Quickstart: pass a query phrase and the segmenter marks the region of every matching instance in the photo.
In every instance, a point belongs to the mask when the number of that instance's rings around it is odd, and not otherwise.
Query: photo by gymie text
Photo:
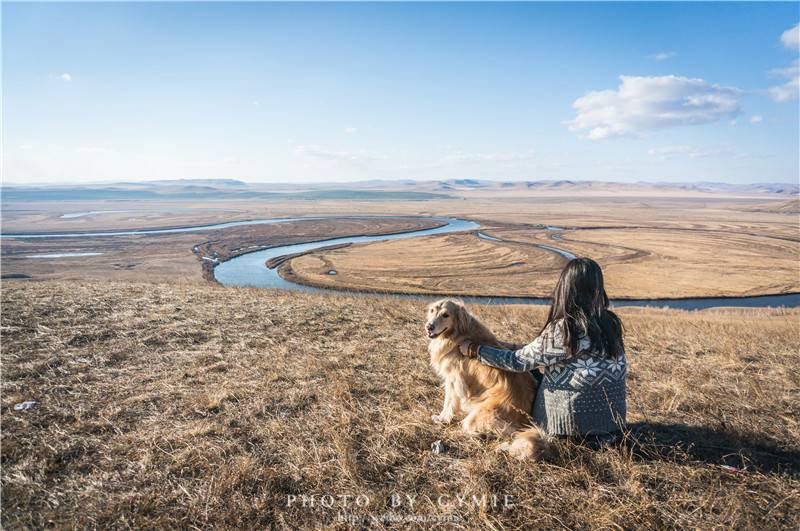
[[[374,504],[372,499],[367,494],[288,494],[286,498],[286,507],[318,508],[331,509],[364,508]],[[441,508],[472,507],[513,509],[514,505],[513,496],[508,494],[477,495],[449,494],[441,494],[436,497],[436,504]],[[400,508],[407,508],[413,510],[419,500],[417,495],[393,493],[385,502],[386,507],[395,509]]]

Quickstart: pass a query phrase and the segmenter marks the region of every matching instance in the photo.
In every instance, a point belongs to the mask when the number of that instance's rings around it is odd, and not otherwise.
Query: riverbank
[[[324,242],[344,237],[356,238],[377,237],[435,229],[446,226],[447,222],[442,220],[414,218],[371,217],[352,218],[296,219],[283,221],[271,225],[268,232],[257,226],[240,226],[237,231],[195,246],[193,252],[201,262],[203,277],[206,281],[216,282],[215,269],[218,265],[243,255],[276,248],[291,247],[303,244],[314,243],[322,247],[330,246]]]
[[[296,274],[292,268],[292,259],[308,255],[310,251],[300,255],[288,257],[284,260],[277,259],[278,274],[284,279],[299,286],[311,288],[324,292],[419,298],[425,300],[433,300],[437,298],[453,297],[475,304],[504,305],[551,305],[550,297],[520,297],[492,295],[477,293],[431,293],[423,289],[414,292],[402,291],[394,291],[369,287],[356,287],[315,281]],[[613,298],[610,303],[613,308],[628,307],[641,307],[660,308],[690,311],[725,308],[785,308],[794,309],[800,307],[800,293],[759,295],[747,297],[693,297],[658,299]],[[336,277],[340,275],[333,264],[323,259],[323,269],[336,272]]]
[[[461,221],[451,220],[452,225],[429,230],[424,234],[395,234],[391,239],[371,238],[347,238],[259,250],[249,248],[237,259],[215,259],[204,266],[223,285],[234,285],[402,296],[435,297],[455,296],[482,303],[549,304],[548,297],[564,265],[573,255],[561,249],[535,243],[545,241],[573,247],[579,242],[566,237],[577,229],[537,225],[492,224],[486,221],[471,230]],[[770,277],[765,288],[749,290],[739,283],[741,296],[729,288],[719,296],[705,297],[698,293],[707,290],[713,282],[708,280],[696,287],[685,281],[683,290],[672,296],[657,297],[658,289],[651,281],[640,284],[623,283],[624,293],[616,282],[608,282],[607,288],[615,306],[634,305],[668,306],[691,310],[720,306],[800,306],[800,292],[791,284],[785,285],[786,292],[770,293],[766,288],[774,285],[775,279]],[[617,245],[593,243],[593,256],[601,262],[608,278],[615,280],[618,263],[635,272],[637,263],[666,258],[639,249]],[[509,236],[515,240],[487,236],[487,232]],[[720,268],[709,267],[708,275],[714,275]],[[788,241],[774,245],[793,246],[795,242]],[[728,273],[725,279],[727,288],[732,275]],[[580,229],[584,232],[604,229]]]
[[[64,232],[57,238],[2,238],[2,275],[7,278],[24,276],[32,280],[82,279],[87,280],[123,280],[161,282],[200,282],[213,280],[212,268],[220,259],[238,255],[248,251],[251,246],[261,248],[349,235],[370,234],[383,234],[424,229],[440,226],[443,222],[399,217],[393,218],[375,216],[367,219],[338,218],[334,221],[328,220],[274,218],[264,219],[267,223],[254,223],[252,219],[214,225],[226,227],[200,230],[195,226],[176,231],[154,227],[152,231],[128,231],[136,234],[113,233],[105,236],[65,236]],[[56,259],[41,259],[28,256],[46,254],[74,255]],[[73,256],[85,252],[103,253],[91,256]]]
[[[633,300],[749,297],[800,292],[800,278],[797,274],[800,242],[747,235],[722,230],[666,229],[573,229],[558,231],[560,240],[552,240],[553,231],[483,227],[480,232],[496,239],[490,240],[467,233],[352,246],[347,249],[301,257],[291,262],[293,279],[305,284],[339,290],[346,286],[362,291],[374,290],[407,293],[430,293],[538,298],[549,296],[567,259],[545,247],[552,247],[579,256],[590,256],[603,266],[607,290],[611,298]],[[326,274],[330,268],[340,273],[333,279]]]

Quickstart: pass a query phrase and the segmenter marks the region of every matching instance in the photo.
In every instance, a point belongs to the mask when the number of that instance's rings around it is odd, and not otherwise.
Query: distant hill
[[[504,196],[517,192],[529,196],[540,194],[554,196],[584,195],[595,196],[651,196],[655,195],[680,196],[724,194],[785,198],[800,197],[800,185],[784,183],[733,184],[707,182],[691,183],[644,182],[630,183],[561,180],[505,182],[469,179],[432,180],[426,181],[396,180],[374,180],[346,183],[247,183],[232,179],[180,179],[137,182],[100,183],[76,185],[42,185],[36,186],[4,185],[1,192],[3,201],[44,201],[126,199],[130,200],[163,199],[197,199],[218,198],[223,199],[275,198],[365,200],[417,200],[450,198],[459,193],[497,193]]]
[[[764,212],[786,214],[800,214],[800,198],[793,198],[785,201],[758,205],[753,205],[746,209],[746,211],[757,212]]]
[[[157,186],[199,186],[219,188],[220,187],[231,187],[240,188],[247,187],[247,183],[238,180],[230,179],[179,179],[175,180],[160,180],[150,181],[147,183]]]
[[[517,190],[551,192],[561,191],[568,193],[587,191],[634,195],[673,191],[679,191],[687,193],[706,193],[721,192],[737,194],[755,194],[797,196],[800,192],[800,186],[792,184],[780,183],[734,184],[704,182],[700,183],[649,183],[645,182],[629,183],[594,181],[574,181],[570,180],[503,182],[454,179],[418,184],[422,186],[427,185],[440,190],[455,190],[512,191]]]
[[[388,199],[405,200],[451,199],[454,198],[450,195],[435,193],[404,191],[350,190],[319,190],[306,192],[275,194],[281,197],[286,197],[308,199],[335,199],[358,200],[384,200]]]
[[[3,188],[2,193],[2,201],[58,201],[79,200],[83,201],[90,200],[110,200],[123,199],[127,200],[144,199],[156,199],[161,197],[157,192],[142,190],[122,190],[109,188],[105,189],[87,189],[83,188],[67,189],[62,188],[54,189],[45,189],[33,188],[15,189]]]
[[[709,190],[716,190],[737,193],[758,193],[773,194],[796,195],[800,194],[800,186],[795,184],[779,183],[729,184],[731,183],[710,182],[686,183],[671,183],[661,182],[652,184],[660,187]]]
[[[136,189],[113,186],[98,188],[78,187],[16,188],[4,187],[0,195],[3,201],[23,201],[28,202],[51,201],[123,200],[190,199],[258,199],[262,198],[301,199],[377,200],[412,200],[453,199],[448,194],[418,191],[340,189],[297,191],[262,191],[245,188],[218,188],[211,186],[200,186],[192,184],[183,186],[169,185],[159,185]]]

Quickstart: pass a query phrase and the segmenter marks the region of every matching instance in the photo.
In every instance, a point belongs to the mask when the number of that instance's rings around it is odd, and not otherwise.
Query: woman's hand
[[[473,342],[469,340],[465,340],[459,344],[459,349],[462,354],[463,355],[469,358],[477,358],[479,349],[481,345],[477,343]]]
[[[468,340],[464,340],[466,341],[462,341],[459,345],[459,349],[462,355],[469,357],[469,347],[472,343],[472,341]]]

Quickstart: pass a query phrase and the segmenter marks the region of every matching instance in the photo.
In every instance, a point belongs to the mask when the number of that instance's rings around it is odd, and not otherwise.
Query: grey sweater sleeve
[[[555,364],[569,357],[567,350],[563,345],[564,341],[562,322],[557,322],[549,327],[531,343],[518,350],[506,350],[485,346],[481,346],[478,351],[478,360],[484,364],[509,371],[522,372]]]

